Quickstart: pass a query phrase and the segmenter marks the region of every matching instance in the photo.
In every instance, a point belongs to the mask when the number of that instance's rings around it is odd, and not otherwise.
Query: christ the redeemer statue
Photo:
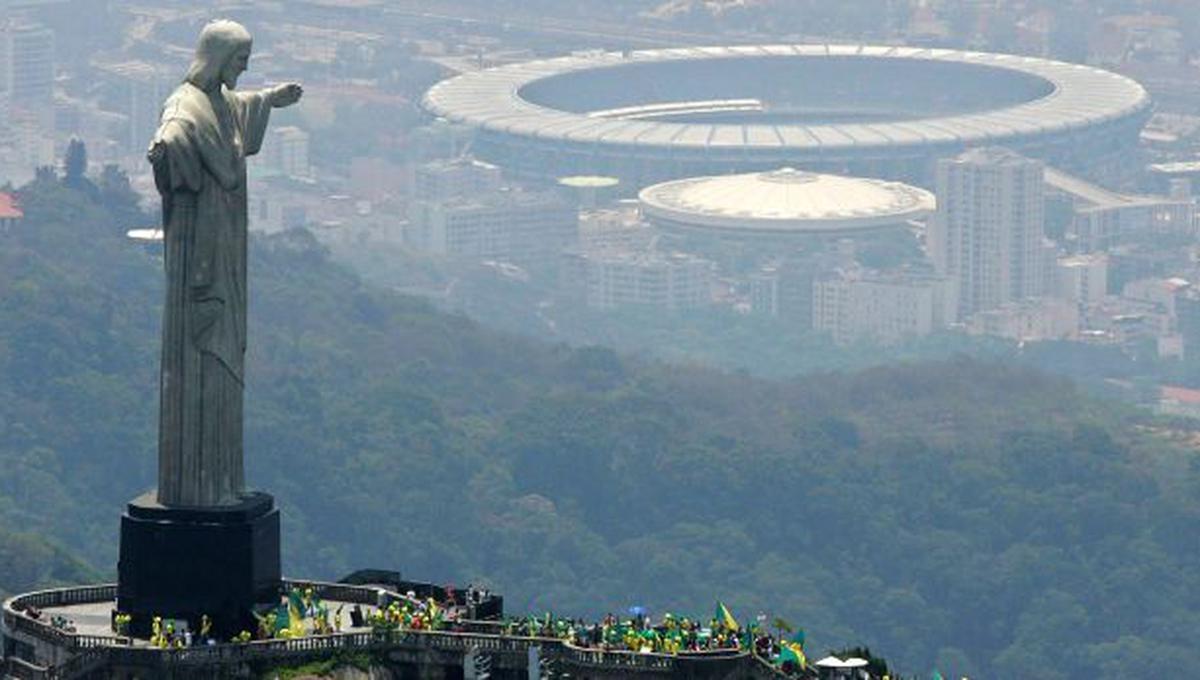
[[[160,124],[148,152],[163,207],[165,273],[167,283],[162,336],[158,500],[163,506],[215,507],[236,504],[244,492],[243,451],[243,404],[247,298],[247,214],[246,157],[261,150],[271,109],[295,104],[303,94],[300,85],[291,83],[253,92],[234,91],[239,77],[247,69],[252,37],[240,23],[224,20],[211,22],[202,30],[195,57],[185,79],[164,103]]]

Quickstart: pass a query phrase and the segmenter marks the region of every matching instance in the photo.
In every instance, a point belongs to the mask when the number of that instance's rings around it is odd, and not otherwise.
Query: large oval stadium
[[[616,53],[598,52],[524,63],[460,75],[435,85],[425,96],[424,106],[432,114],[476,129],[475,153],[522,175],[546,177],[588,174],[616,175],[634,187],[672,178],[793,166],[829,172],[921,180],[928,178],[933,160],[979,145],[1002,145],[1068,169],[1102,173],[1134,144],[1152,109],[1147,91],[1131,79],[1096,68],[1030,57],[925,48],[885,46],[780,45],[669,49]]]

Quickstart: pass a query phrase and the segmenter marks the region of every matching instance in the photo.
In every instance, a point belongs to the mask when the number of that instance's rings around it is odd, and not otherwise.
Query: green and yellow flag
[[[807,659],[802,647],[798,643],[787,641],[782,641],[779,658],[780,664],[790,661],[798,668],[802,670],[807,669]]]
[[[306,634],[304,622],[304,606],[299,594],[297,591],[293,590],[289,595],[288,599],[287,610],[288,619],[286,624],[290,637],[302,637]]]
[[[727,607],[721,602],[718,601],[714,617],[720,625],[724,626],[728,630],[735,632],[739,631],[740,627],[736,619]]]

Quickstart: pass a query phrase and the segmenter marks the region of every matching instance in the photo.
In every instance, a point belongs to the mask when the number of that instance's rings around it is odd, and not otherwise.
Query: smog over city
[[[1200,23],[1196,0],[0,0],[0,679],[112,678],[705,678],[1114,680],[1151,674],[1189,678],[1200,665]]]

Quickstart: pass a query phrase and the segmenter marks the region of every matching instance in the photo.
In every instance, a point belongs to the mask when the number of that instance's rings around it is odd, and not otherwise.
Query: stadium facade
[[[1004,146],[1060,167],[1098,176],[1120,173],[1119,158],[1137,145],[1139,133],[1153,110],[1147,90],[1129,78],[1091,67],[1031,57],[914,47],[843,45],[772,45],[680,48],[617,53],[589,52],[460,75],[435,85],[425,96],[423,106],[432,114],[476,130],[474,153],[523,176],[550,178],[586,174],[616,175],[631,189],[674,178],[776,169],[788,166],[831,173],[928,181],[935,161],[977,146]]]

